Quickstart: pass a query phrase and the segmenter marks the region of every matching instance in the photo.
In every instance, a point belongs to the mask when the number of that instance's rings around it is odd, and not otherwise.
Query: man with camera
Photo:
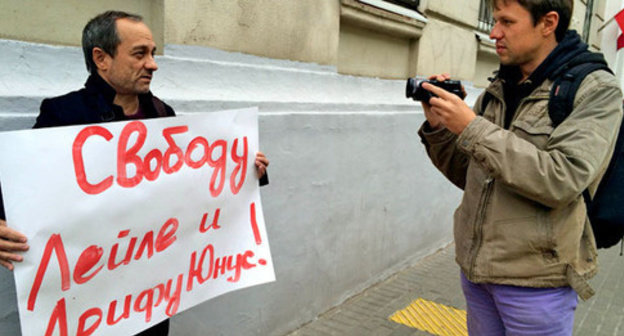
[[[82,89],[62,96],[46,99],[42,102],[35,128],[86,124],[137,119],[167,117],[175,115],[174,110],[151,93],[150,86],[153,75],[158,68],[154,56],[156,46],[150,30],[140,16],[118,11],[108,11],[95,17],[87,23],[83,31],[82,44],[86,64],[90,75]],[[7,225],[0,191],[0,265],[10,270],[14,268],[13,263],[24,261],[20,253],[29,249],[26,236]],[[256,156],[255,165],[261,185],[268,183],[266,168],[269,162],[265,155],[259,152]],[[138,335],[167,335],[170,321],[166,320],[142,332]]]
[[[587,189],[594,191],[608,164],[622,118],[622,95],[614,77],[608,71],[598,70],[586,75],[577,91],[572,111],[559,125],[553,125],[548,112],[554,72],[564,66],[573,56],[590,54],[575,31],[568,31],[573,8],[573,0],[490,0],[495,21],[490,37],[496,41],[496,51],[500,60],[500,69],[490,85],[478,99],[473,110],[458,96],[430,83],[422,83],[421,87],[434,95],[429,99],[422,99],[426,120],[419,133],[433,164],[453,183],[465,192],[454,217],[454,233],[457,262],[461,270],[461,282],[467,304],[469,335],[572,335],[577,296],[587,300],[593,293],[587,282],[597,271],[597,254],[593,234],[586,213],[582,192]],[[430,76],[432,83],[450,80],[449,74]]]

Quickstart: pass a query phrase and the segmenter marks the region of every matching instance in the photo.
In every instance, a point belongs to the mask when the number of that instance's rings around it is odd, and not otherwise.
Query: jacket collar
[[[91,93],[95,94],[100,95],[104,98],[107,103],[112,104],[114,100],[116,95],[116,91],[96,72],[89,76],[85,84],[85,88]],[[150,91],[144,94],[140,94],[138,95],[140,103],[151,101],[152,93]]]
[[[123,113],[121,107],[113,103],[116,95],[116,91],[96,72],[89,76],[85,84],[85,88],[95,99],[94,103],[98,106],[98,110],[104,114],[101,117],[102,121],[123,120],[127,119]],[[148,93],[138,95],[140,107],[144,111],[146,118],[152,118],[158,116],[152,101],[153,96],[150,90]]]
[[[95,94],[100,95],[104,98],[107,103],[112,104],[116,95],[116,91],[96,72],[93,72],[88,78],[85,84],[85,88],[91,93]]]

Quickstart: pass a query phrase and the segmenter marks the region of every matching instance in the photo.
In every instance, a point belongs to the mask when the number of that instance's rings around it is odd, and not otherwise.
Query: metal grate
[[[482,32],[489,33],[492,29],[494,25],[494,22],[492,14],[492,10],[489,4],[489,0],[481,0],[479,13],[478,24],[477,29]]]
[[[388,318],[392,321],[439,336],[468,336],[466,321],[466,311],[457,309],[419,298],[405,308],[394,313],[394,314]]]
[[[588,0],[587,2],[585,19],[583,27],[582,38],[584,42],[588,43],[589,41],[591,30],[592,17],[593,15],[594,0]]]

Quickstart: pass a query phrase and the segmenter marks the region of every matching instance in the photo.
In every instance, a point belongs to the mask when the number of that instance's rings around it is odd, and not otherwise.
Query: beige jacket
[[[503,129],[504,106],[501,80],[494,81],[487,90],[494,96],[483,113],[479,112],[483,95],[477,99],[475,110],[478,115],[458,137],[445,129],[427,133],[426,123],[419,132],[434,165],[451,181],[464,190],[463,198],[454,215],[454,233],[456,248],[456,260],[466,277],[472,282],[502,284],[532,287],[556,287],[569,285],[585,300],[594,293],[585,281],[597,272],[596,247],[581,192],[588,187],[593,194],[611,156],[622,115],[622,94],[613,76],[603,71],[596,71],[585,78],[576,95],[573,112],[555,129],[551,125],[547,106],[552,82],[548,79],[520,103],[509,130]]]

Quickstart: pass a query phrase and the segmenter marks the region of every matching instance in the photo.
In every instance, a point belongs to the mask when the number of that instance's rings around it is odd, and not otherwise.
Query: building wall
[[[412,76],[426,76],[439,72],[447,72],[460,79],[483,85],[482,76],[497,67],[497,62],[481,52],[486,41],[477,39],[475,34],[481,0],[422,0],[419,9],[422,15],[412,10],[412,16],[386,8],[384,0],[304,0],[292,1],[270,0],[191,0],[182,2],[178,0],[96,1],[65,0],[61,1],[41,0],[0,0],[0,38],[66,45],[80,45],[80,30],[89,18],[107,9],[119,9],[142,14],[153,32],[158,45],[169,44],[202,46],[266,57],[312,63],[334,67],[344,74],[394,79],[402,79]],[[600,49],[602,39],[598,29],[604,21],[606,0],[594,0],[590,45],[595,51]],[[572,28],[582,32],[588,0],[575,0]],[[39,22],[36,25],[23,22]]]
[[[419,9],[425,13],[428,17],[432,16],[437,17],[444,17],[448,21],[452,21],[459,25],[463,25],[469,27],[476,27],[479,12],[480,0],[448,0],[444,1],[430,0],[422,0]]]
[[[616,43],[618,36],[622,33],[617,23],[613,20],[609,21],[614,15],[624,8],[624,0],[608,0],[604,5],[604,16],[598,18],[594,24],[596,30],[602,28],[599,34],[601,49],[604,53],[607,61],[620,77],[618,78],[623,78],[624,66],[617,67],[618,63],[616,57],[617,50],[616,49],[617,45]]]
[[[65,45],[79,46],[81,42],[81,32],[87,21],[96,15],[107,10],[122,10],[142,15],[146,23],[152,30],[154,38],[158,45],[163,45],[163,0],[138,0],[134,1],[120,0],[98,1],[68,0],[59,1],[51,0],[0,0],[0,39],[7,39]]]
[[[340,73],[354,75],[387,78],[405,78],[416,75],[417,70],[419,41],[425,22],[424,17],[416,18],[411,18],[354,0],[341,0],[340,27],[337,68]]]
[[[624,0],[608,0],[604,5],[604,16],[596,18],[595,25],[595,29],[601,31],[597,34],[600,39],[601,50],[604,54],[606,59],[610,66],[614,71],[622,90],[624,91],[624,51],[621,49],[617,51],[617,38],[623,34],[616,22],[612,19],[614,15],[624,8]]]
[[[157,58],[160,67],[152,84],[153,92],[174,107],[179,114],[202,113],[231,108],[259,106],[260,147],[271,158],[271,184],[261,191],[277,281],[223,295],[173,317],[171,335],[282,335],[311,320],[364,289],[452,241],[452,213],[462,195],[431,166],[416,133],[424,118],[420,104],[404,98],[405,77],[446,71],[463,80],[468,91],[467,104],[472,105],[498,61],[487,34],[475,32],[479,0],[422,1],[421,15],[407,16],[356,0],[266,0],[118,1],[106,2],[61,0],[53,2],[0,0],[0,117],[0,131],[29,128],[33,124],[41,99],[81,88],[87,75],[78,45],[83,24],[96,13],[112,7],[144,14],[165,54]],[[0,330],[15,335],[19,330],[12,274],[0,268]],[[575,25],[584,17],[584,2],[578,1]],[[50,29],[29,28],[32,21],[43,22]]]
[[[401,31],[383,28],[398,21],[392,12],[375,6],[379,1],[370,1],[342,0],[341,31],[339,46],[339,55],[346,55],[338,58],[338,69],[340,73],[388,78],[405,78],[409,76],[418,76],[425,77],[435,73],[448,72],[455,78],[470,81],[480,87],[487,86],[487,79],[499,65],[493,48],[494,44],[487,36],[490,32],[478,32],[477,28],[480,0],[463,1],[459,0],[447,1],[422,0],[419,9],[426,18],[418,24],[412,23],[412,35],[405,34],[405,30]],[[601,38],[597,30],[603,20],[605,0],[594,0],[594,6],[589,44],[595,50],[600,50]],[[582,34],[585,21],[587,0],[575,0],[571,28]],[[370,12],[381,11],[385,14],[377,14],[377,20],[358,20],[358,31],[352,28],[353,22],[344,12],[351,12],[353,7],[359,7],[361,12]],[[367,56],[352,57],[368,50]],[[404,22],[410,22],[408,18],[403,17]],[[393,47],[388,47],[386,43],[392,43]],[[394,59],[389,64],[386,59]],[[375,56],[382,52],[383,56]]]
[[[406,77],[411,65],[410,58],[410,41],[404,38],[392,36],[381,33],[371,31],[355,26],[343,26],[340,31],[340,43],[338,65],[338,71],[347,74],[354,74],[373,77],[400,78]],[[387,65],[382,68],[377,65],[384,64]]]
[[[491,82],[487,79],[492,77],[495,70],[498,69],[498,56],[495,51],[495,47],[487,41],[481,40],[478,45],[478,50],[476,64],[474,70],[474,85],[478,87],[485,87]]]
[[[338,1],[301,0],[293,1],[271,0],[237,0],[216,0],[212,1],[198,0],[181,1],[177,0],[165,0],[165,33],[166,43],[205,46],[280,59],[286,59],[323,64],[335,64],[337,58],[339,5]]]
[[[574,9],[570,25],[570,29],[576,29],[579,34],[583,34],[583,28],[585,21],[586,10],[586,6],[587,0],[574,0]]]
[[[449,73],[453,78],[463,80],[472,80],[475,73],[475,65],[478,45],[474,32],[462,28],[437,19],[430,19],[424,30],[419,46],[417,75],[426,76],[442,73]]]

